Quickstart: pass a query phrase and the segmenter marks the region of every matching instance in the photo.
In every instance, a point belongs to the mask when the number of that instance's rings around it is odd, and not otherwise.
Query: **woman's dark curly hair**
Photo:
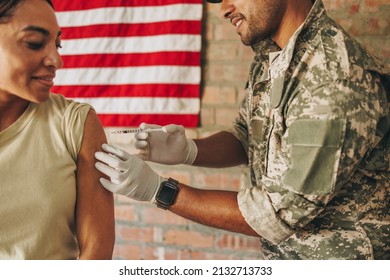
[[[0,0],[0,23],[6,22],[10,17],[12,17],[14,11],[19,4],[24,1],[29,1],[27,0]],[[54,7],[51,0],[46,0],[50,5],[50,6],[54,8]]]

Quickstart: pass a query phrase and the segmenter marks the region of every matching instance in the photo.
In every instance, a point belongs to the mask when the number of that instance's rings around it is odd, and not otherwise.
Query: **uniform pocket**
[[[287,131],[288,135],[288,144],[290,147],[291,155],[288,170],[282,175],[282,182],[285,186],[293,191],[301,194],[318,195],[328,195],[334,191],[338,164],[340,156],[342,143],[344,138],[346,122],[345,120],[318,120],[308,119],[306,120],[298,120],[291,124]]]

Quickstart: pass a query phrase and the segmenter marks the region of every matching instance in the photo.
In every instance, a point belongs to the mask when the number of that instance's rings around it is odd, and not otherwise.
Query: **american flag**
[[[196,127],[199,121],[201,68],[200,68],[202,0],[95,0],[91,1],[77,0],[53,0],[58,20],[62,30],[62,46],[60,50],[64,63],[64,68],[58,71],[52,91],[78,101],[89,103],[94,107],[104,126],[138,126],[141,122],[154,123],[162,125],[173,123],[180,124],[186,127]]]

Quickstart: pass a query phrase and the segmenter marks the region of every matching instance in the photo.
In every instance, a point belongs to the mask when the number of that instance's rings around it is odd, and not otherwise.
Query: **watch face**
[[[172,205],[176,196],[177,190],[175,187],[168,184],[165,184],[158,195],[158,201],[166,205]]]

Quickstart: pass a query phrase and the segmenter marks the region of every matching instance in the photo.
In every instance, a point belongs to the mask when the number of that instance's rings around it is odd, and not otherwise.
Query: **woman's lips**
[[[52,87],[54,85],[54,81],[53,80],[55,76],[56,75],[46,75],[44,76],[35,76],[32,78],[45,86],[50,87]]]

